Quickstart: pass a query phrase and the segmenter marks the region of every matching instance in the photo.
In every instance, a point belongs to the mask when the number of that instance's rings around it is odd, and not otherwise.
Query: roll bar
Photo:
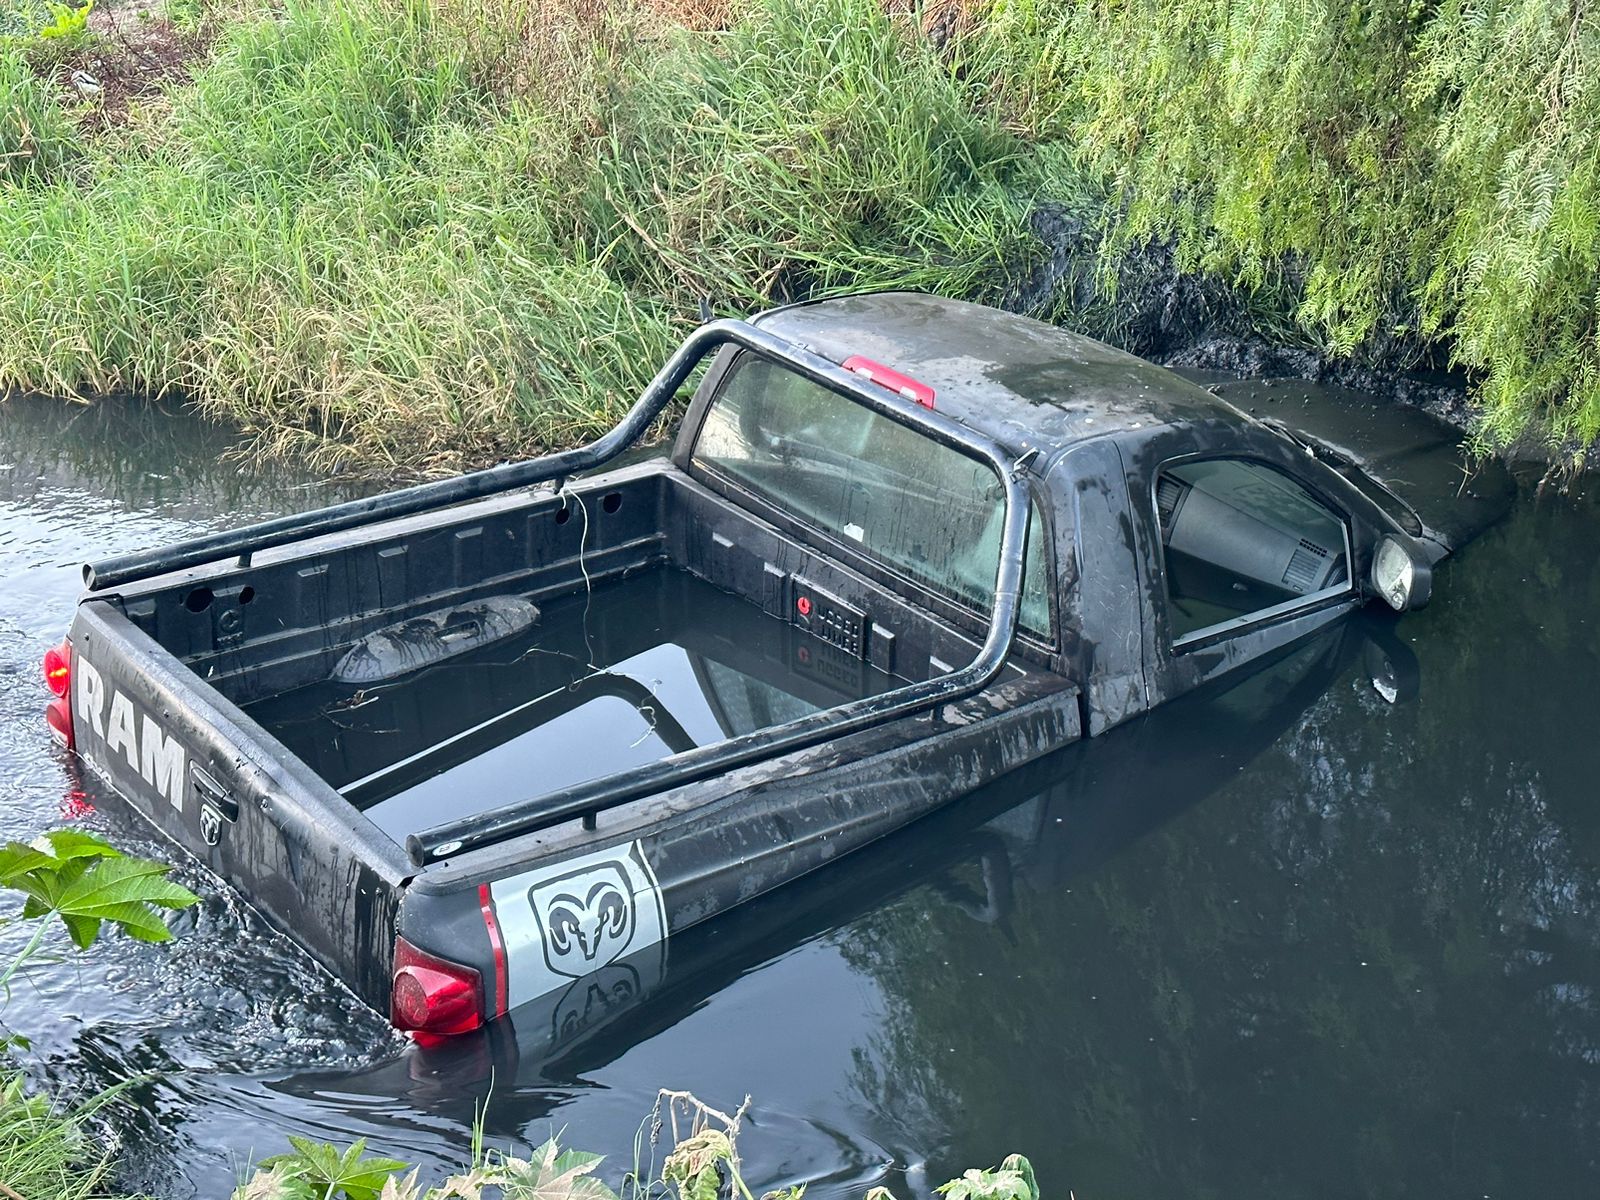
[[[1014,461],[996,442],[938,413],[875,385],[826,358],[741,320],[710,321],[690,334],[616,427],[586,446],[519,463],[513,463],[186,541],[166,548],[112,557],[84,567],[85,586],[94,591],[235,556],[245,563],[260,550],[434,510],[591,470],[618,456],[647,432],[693,371],[712,351],[731,345],[751,351],[989,466],[1003,486],[1004,520],[989,626],[976,656],[962,668],[928,680],[810,714],[784,724],[668,756],[656,762],[436,826],[407,837],[407,852],[420,866],[577,818],[593,829],[598,813],[669,788],[683,785],[966,698],[986,688],[1002,671],[1013,641],[1019,610],[1030,503],[1023,460]]]
[[[749,326],[730,322],[740,335],[726,339],[773,360],[887,418],[913,426],[934,441],[979,460],[993,470],[1003,486],[1005,510],[993,602],[985,639],[972,661],[958,670],[895,690],[812,713],[790,722],[679,753],[626,771],[513,802],[409,835],[405,848],[419,867],[576,819],[593,830],[599,813],[673,787],[682,786],[963,699],[984,689],[998,677],[1009,654],[1019,614],[1030,504],[1025,468],[995,442],[937,413],[874,385],[826,359]]]
[[[133,552],[84,565],[82,578],[90,591],[102,590],[147,577],[196,566],[237,555],[245,558],[264,549],[438,509],[591,470],[616,457],[646,434],[702,359],[714,348],[730,342],[789,361],[789,344],[742,321],[727,320],[708,323],[695,330],[665,364],[619,424],[590,444],[523,462],[505,463],[475,472],[266,521],[153,550]],[[806,356],[816,362],[827,362],[814,355]]]

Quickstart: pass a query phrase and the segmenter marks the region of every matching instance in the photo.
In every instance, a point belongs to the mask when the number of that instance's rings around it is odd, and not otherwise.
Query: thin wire
[[[594,652],[589,624],[593,592],[592,580],[587,567],[585,558],[589,531],[589,518],[586,504],[580,494],[570,491],[570,481],[564,479],[558,494],[565,508],[569,500],[575,502],[582,516],[583,522],[578,555],[578,560],[585,586],[585,604],[583,612],[582,623],[585,645],[586,667],[592,674],[606,670],[594,662]]]
[[[587,507],[581,495],[569,490],[570,481],[564,479],[557,494],[561,498],[564,508],[569,500],[575,502],[583,518],[578,559],[585,586],[586,595],[582,623],[585,645],[586,665],[591,674],[609,673],[610,668],[595,664],[589,621],[593,592],[592,580],[587,568],[585,559],[589,527]],[[643,706],[640,711],[646,718],[647,728],[629,748],[635,748],[658,730],[654,706]],[[656,689],[662,681],[656,680],[646,686],[653,696],[660,702]]]

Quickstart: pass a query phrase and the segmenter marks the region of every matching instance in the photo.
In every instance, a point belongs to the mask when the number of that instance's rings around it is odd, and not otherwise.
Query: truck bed
[[[657,760],[668,755],[783,723],[804,714],[891,689],[905,682],[672,565],[655,565],[542,601],[537,624],[519,635],[378,686],[359,687],[325,680],[244,706],[245,711],[396,841],[437,823]]]

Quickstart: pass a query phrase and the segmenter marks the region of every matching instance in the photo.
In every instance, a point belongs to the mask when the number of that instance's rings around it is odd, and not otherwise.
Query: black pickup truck
[[[101,778],[398,1025],[422,1036],[466,1032],[516,1007],[632,969],[658,976],[671,936],[861,846],[1053,750],[1296,644],[1374,597],[1401,611],[1428,601],[1432,565],[1504,510],[1503,485],[1463,489],[1457,436],[1418,412],[1363,402],[1295,406],[1292,420],[1263,419],[1134,356],[1022,317],[916,293],[838,298],[705,325],[686,340],[617,429],[589,446],[90,565],[68,640],[46,656],[50,727]],[[647,434],[699,365],[708,364],[668,455],[595,473]]]

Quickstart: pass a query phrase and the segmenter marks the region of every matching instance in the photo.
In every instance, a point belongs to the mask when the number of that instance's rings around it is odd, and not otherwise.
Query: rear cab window
[[[1155,501],[1163,548],[1168,616],[1174,648],[1248,628],[1315,603],[1347,595],[1351,590],[1348,522],[1298,481],[1274,467],[1247,459],[1208,459],[1166,466],[1157,476]]]
[[[693,449],[693,462],[794,518],[816,528],[896,572],[985,616],[990,611],[1005,510],[1001,485],[988,466],[775,364],[748,354],[736,360],[706,414]],[[1019,626],[1039,641],[1052,642],[1045,530],[1035,503],[1030,518]]]

